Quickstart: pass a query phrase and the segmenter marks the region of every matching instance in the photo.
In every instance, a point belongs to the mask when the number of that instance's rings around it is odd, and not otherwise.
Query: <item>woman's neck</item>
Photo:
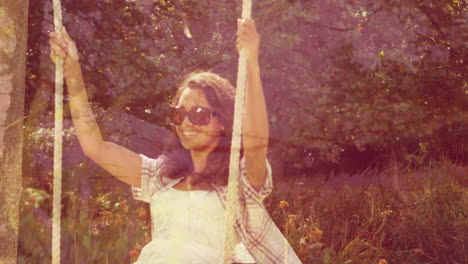
[[[191,156],[194,168],[195,175],[196,174],[201,174],[205,168],[209,153],[207,152],[205,152],[191,151]]]
[[[184,190],[190,190],[196,188],[197,185],[203,175],[202,173],[206,165],[207,160],[209,153],[205,152],[197,151],[192,150],[191,153],[192,162],[194,167],[194,172],[186,176],[186,178],[181,181],[176,188],[180,188]]]

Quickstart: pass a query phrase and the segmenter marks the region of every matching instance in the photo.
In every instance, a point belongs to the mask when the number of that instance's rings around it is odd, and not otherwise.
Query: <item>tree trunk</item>
[[[22,133],[24,109],[25,75],[27,35],[28,0],[0,0],[0,263],[16,263],[19,216],[19,203],[22,191],[21,185],[22,171]]]

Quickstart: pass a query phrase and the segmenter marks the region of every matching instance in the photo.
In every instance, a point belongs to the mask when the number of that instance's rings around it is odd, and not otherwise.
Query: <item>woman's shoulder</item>
[[[166,169],[168,158],[164,155],[160,155],[154,158],[146,156],[147,155],[139,154],[142,158],[142,169],[141,174],[143,178],[148,180],[147,184],[149,185],[149,189],[151,193],[158,191],[162,191],[172,187],[176,183],[181,179],[174,179],[167,177],[165,168]]]

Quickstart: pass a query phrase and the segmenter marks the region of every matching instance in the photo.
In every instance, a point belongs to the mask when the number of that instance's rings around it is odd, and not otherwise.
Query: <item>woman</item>
[[[61,33],[54,32],[50,34],[51,57],[59,56],[64,59],[64,67],[73,121],[80,144],[85,154],[110,173],[131,186],[135,198],[151,203],[152,227],[152,241],[144,247],[137,263],[222,263],[224,235],[226,194],[234,102],[234,88],[228,81],[217,75],[209,72],[198,72],[190,74],[181,82],[172,105],[172,120],[177,136],[174,147],[155,159],[151,159],[115,144],[103,140],[89,105],[75,44],[64,29]],[[244,21],[238,20],[237,43],[238,50],[244,49],[247,55],[248,70],[243,128],[240,190],[246,204],[241,223],[235,228],[240,240],[232,257],[234,263],[300,263],[292,249],[268,216],[261,202],[272,190],[271,171],[266,156],[269,135],[267,114],[261,81],[258,59],[259,49],[259,37],[253,20]]]

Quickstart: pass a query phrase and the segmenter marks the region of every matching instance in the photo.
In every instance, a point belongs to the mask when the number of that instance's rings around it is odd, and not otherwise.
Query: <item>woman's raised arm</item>
[[[70,98],[70,106],[74,127],[82,149],[86,156],[90,158],[107,171],[122,181],[132,185],[136,187],[140,187],[141,159],[139,155],[125,148],[110,142],[104,141],[89,103],[87,94],[84,83],[78,54],[75,42],[71,39],[65,28],[60,32],[54,32],[50,34],[51,55],[53,60],[57,56],[62,57],[64,62],[64,70],[68,93]]]
[[[245,49],[247,56],[247,84],[245,96],[245,113],[243,125],[243,142],[246,171],[249,182],[258,192],[264,185],[267,170],[265,161],[268,146],[269,128],[267,112],[260,74],[260,70],[258,58],[259,52],[259,43],[260,37],[256,30],[255,22],[251,20],[242,21],[238,20],[237,45],[238,50]]]

